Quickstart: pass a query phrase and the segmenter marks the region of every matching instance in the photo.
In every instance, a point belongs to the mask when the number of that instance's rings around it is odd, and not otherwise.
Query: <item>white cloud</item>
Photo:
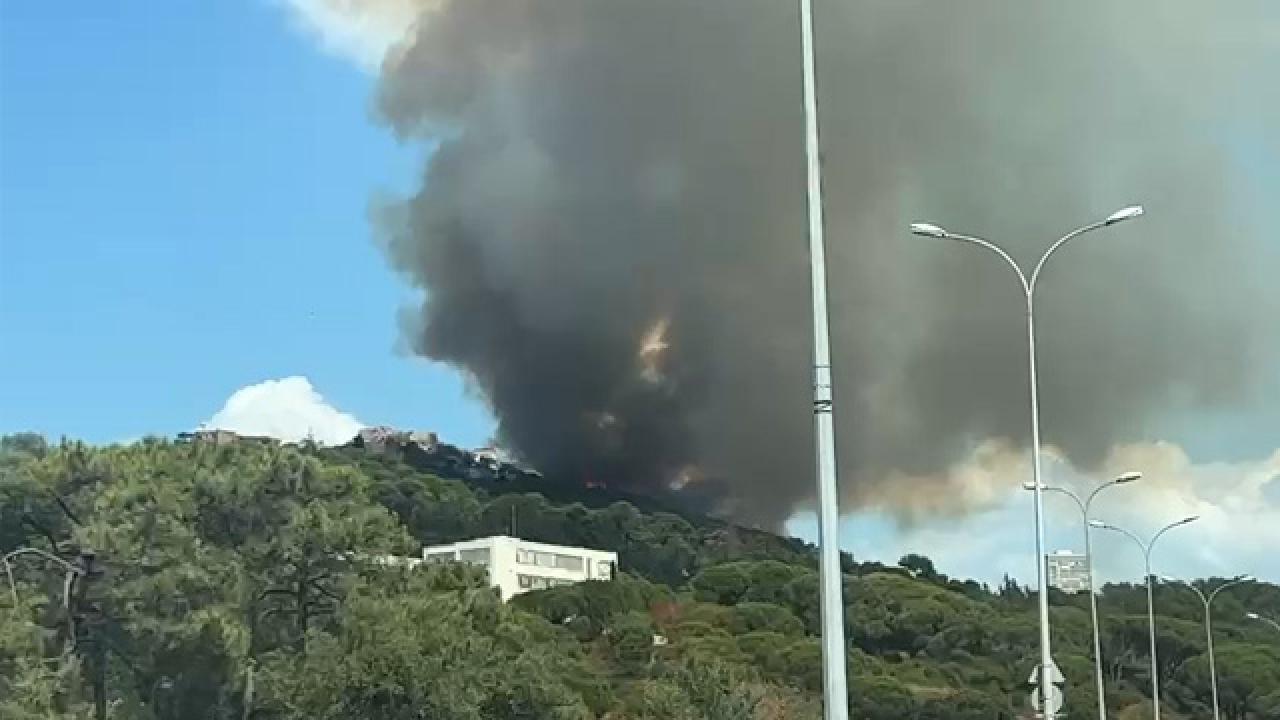
[[[1280,449],[1265,458],[1235,463],[1195,463],[1179,446],[1169,443],[1143,443],[1118,446],[1108,455],[1098,476],[1087,475],[1055,455],[1045,466],[1047,482],[1087,495],[1101,480],[1131,469],[1145,472],[1139,483],[1107,489],[1094,503],[1091,515],[1147,538],[1164,525],[1192,514],[1201,516],[1195,523],[1169,531],[1153,551],[1153,572],[1183,577],[1226,576],[1247,573],[1275,582],[1280,577],[1280,472]],[[927,501],[913,499],[904,524],[901,511],[885,503],[844,517],[841,528],[842,544],[860,557],[892,564],[903,554],[916,551],[930,556],[943,573],[994,583],[1006,572],[1026,584],[1035,584],[1034,520],[1031,494],[1020,487],[1029,476],[1027,461],[1013,462],[999,443],[981,446],[969,459],[947,470],[943,484],[924,484],[925,492],[946,491]],[[1105,581],[1137,581],[1142,577],[1142,553],[1131,540],[1107,530],[1095,530],[1092,535],[1098,576]],[[1079,508],[1068,498],[1052,493],[1045,498],[1047,550],[1083,548],[1083,528]],[[790,529],[810,540],[817,535],[811,514],[795,517]],[[942,507],[949,502],[972,510],[965,515]]]
[[[1275,491],[1280,487],[1280,449],[1263,459],[1236,463],[1194,463],[1180,447],[1170,443],[1147,443],[1121,446],[1113,450],[1104,467],[1107,475],[1131,468],[1147,473],[1140,485],[1108,491],[1111,495],[1106,502],[1100,501],[1094,515],[1147,537],[1167,523],[1195,514],[1201,518],[1195,523],[1168,533],[1153,552],[1153,569],[1158,573],[1190,575],[1251,573],[1272,580],[1280,580],[1280,556],[1274,549],[1280,546],[1280,499]],[[1141,561],[1137,545],[1113,534],[1102,539],[1101,550],[1113,559],[1133,564]]]
[[[376,72],[389,51],[408,33],[424,14],[433,10],[441,4],[441,0],[277,0],[286,6],[304,29],[317,37],[328,51],[353,61],[367,71]]]
[[[204,424],[209,427],[230,430],[241,434],[274,437],[284,441],[299,441],[310,436],[319,443],[333,445],[346,443],[364,426],[356,418],[333,407],[315,390],[307,378],[295,376],[274,380],[269,380],[239,389],[229,397],[222,409]]]

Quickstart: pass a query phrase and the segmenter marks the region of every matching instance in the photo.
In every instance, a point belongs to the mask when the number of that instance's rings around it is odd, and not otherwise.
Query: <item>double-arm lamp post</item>
[[[1187,517],[1164,526],[1148,541],[1144,541],[1131,532],[1123,528],[1097,520],[1090,520],[1090,527],[1105,529],[1123,534],[1135,542],[1143,550],[1148,606],[1153,716],[1154,720],[1160,720],[1160,710],[1159,667],[1158,669],[1153,590],[1154,580],[1151,570],[1151,555],[1157,541],[1170,530],[1194,522],[1200,518],[1196,515]]]
[[[1195,593],[1202,603],[1204,610],[1204,619],[1211,686],[1214,720],[1220,720],[1219,700],[1212,626],[1211,607],[1214,600],[1223,590],[1241,584],[1250,580],[1249,576],[1237,576],[1218,586],[1207,595],[1202,590],[1191,583],[1162,575],[1161,580],[1167,583],[1184,585]]]
[[[1108,482],[1097,487],[1083,500],[1074,492],[1066,488],[1055,486],[1044,486],[1044,491],[1060,493],[1072,499],[1081,510],[1085,543],[1086,571],[1088,583],[1093,639],[1096,688],[1099,720],[1106,720],[1107,716],[1103,667],[1099,625],[1091,543],[1090,510],[1094,499],[1104,490],[1114,486],[1131,483],[1142,478],[1142,472],[1131,471],[1120,475]],[[1032,483],[1024,483],[1024,489],[1034,490]]]
[[[1040,642],[1039,699],[1045,720],[1054,720],[1055,713],[1049,699],[1057,690],[1052,681],[1054,665],[1052,660],[1046,575],[1040,438],[1034,319],[1034,292],[1041,272],[1047,260],[1069,240],[1091,231],[1116,224],[1143,214],[1142,206],[1135,205],[1118,210],[1103,220],[1083,226],[1063,236],[1051,245],[1040,258],[1029,277],[1012,257],[1003,249],[994,243],[978,237],[953,233],[937,225],[925,223],[913,223],[909,228],[913,234],[926,237],[953,240],[974,244],[998,255],[1017,275],[1024,297],[1028,350],[1028,376],[1030,391],[1031,438],[1035,523],[1036,556]]]

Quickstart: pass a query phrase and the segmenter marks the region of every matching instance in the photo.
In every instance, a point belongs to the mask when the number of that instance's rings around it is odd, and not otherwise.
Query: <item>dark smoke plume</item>
[[[1097,463],[1113,442],[1146,438],[1172,413],[1242,403],[1276,356],[1275,256],[1260,220],[1266,200],[1250,194],[1252,158],[1276,155],[1279,19],[1268,3],[1078,0],[1069,3],[818,0],[819,61],[843,495],[852,502],[904,505],[937,490],[890,487],[890,477],[934,478],[988,437],[1027,441],[1023,326],[1016,281],[995,259],[971,247],[907,236],[907,223],[921,219],[998,240],[1026,263],[1061,233],[1136,201],[1146,204],[1148,217],[1079,240],[1050,264],[1039,299],[1044,436],[1080,464]],[[804,213],[800,62],[796,2],[786,0],[423,0],[421,17],[383,64],[377,112],[400,137],[437,144],[416,195],[381,212],[389,259],[426,297],[406,321],[414,352],[465,371],[494,410],[503,440],[551,477],[606,483],[644,492],[711,493],[723,511],[742,520],[776,525],[809,500],[813,483],[810,399],[811,334]]]

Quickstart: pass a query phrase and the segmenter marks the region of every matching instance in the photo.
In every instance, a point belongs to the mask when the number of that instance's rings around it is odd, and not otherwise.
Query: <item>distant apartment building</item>
[[[1047,564],[1048,585],[1066,593],[1086,592],[1089,588],[1089,580],[1087,560],[1086,556],[1069,551],[1061,550],[1046,556]]]
[[[438,436],[433,432],[407,431],[400,431],[388,426],[363,427],[357,434],[355,441],[358,446],[377,452],[385,452],[389,447],[405,445],[413,445],[428,453],[434,453],[439,445]]]
[[[537,470],[525,466],[501,448],[485,447],[470,451],[441,442],[435,432],[403,431],[387,426],[363,427],[352,440],[351,445],[376,454],[398,454],[415,468],[453,479],[459,479],[484,484],[502,484],[517,481],[540,481],[543,476]]]
[[[486,567],[490,585],[499,589],[504,601],[531,590],[574,584],[589,580],[608,580],[612,578],[617,564],[617,554],[613,552],[532,542],[508,536],[495,536],[445,545],[424,547],[422,559],[426,562],[461,562]]]
[[[278,444],[279,440],[271,437],[242,435],[232,431],[223,429],[201,427],[194,431],[178,433],[177,437],[179,442],[188,443],[208,444],[218,446],[228,446],[240,443],[251,443],[273,445]]]

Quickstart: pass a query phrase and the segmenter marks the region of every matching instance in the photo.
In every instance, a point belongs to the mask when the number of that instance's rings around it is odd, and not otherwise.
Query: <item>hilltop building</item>
[[[244,442],[271,445],[280,444],[277,439],[264,436],[255,436],[243,435],[229,430],[214,428],[202,427],[194,431],[178,433],[177,438],[180,443],[207,444],[222,447]]]

